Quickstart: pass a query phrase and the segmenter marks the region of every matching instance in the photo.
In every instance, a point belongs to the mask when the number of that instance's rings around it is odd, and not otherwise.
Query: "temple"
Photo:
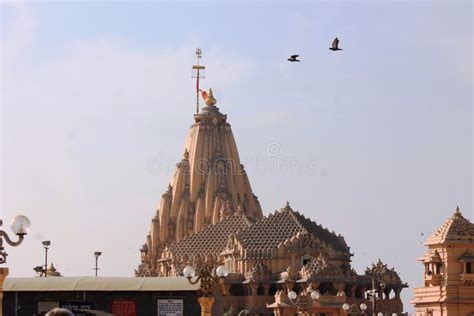
[[[424,265],[424,283],[422,287],[415,288],[412,303],[415,307],[417,316],[439,316],[443,315],[454,316],[472,315],[474,307],[474,224],[465,218],[457,207],[452,216],[428,238],[425,244],[428,248],[426,254],[418,260]]]
[[[257,196],[253,193],[248,177],[240,160],[235,140],[226,115],[220,112],[213,91],[203,93],[205,105],[194,117],[194,122],[185,141],[182,160],[177,163],[175,172],[154,216],[145,243],[141,249],[141,263],[135,272],[136,276],[154,276],[159,277],[182,276],[184,267],[190,264],[197,268],[207,263],[225,265],[230,272],[224,283],[224,290],[217,291],[213,314],[220,315],[226,310],[231,314],[244,311],[248,315],[294,315],[297,309],[288,299],[288,292],[304,293],[309,287],[322,295],[311,307],[320,315],[345,315],[342,305],[347,302],[354,309],[358,309],[361,303],[367,304],[369,314],[375,309],[387,315],[404,312],[399,293],[407,286],[395,271],[380,261],[367,268],[364,274],[358,274],[351,266],[352,253],[343,236],[328,229],[292,209],[289,203],[264,217]],[[369,297],[368,290],[373,290],[373,294]]]

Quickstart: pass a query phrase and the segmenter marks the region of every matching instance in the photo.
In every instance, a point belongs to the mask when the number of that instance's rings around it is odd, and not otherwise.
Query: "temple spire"
[[[235,213],[239,214],[254,220],[260,220],[263,216],[262,209],[257,197],[253,192],[248,177],[241,164],[238,149],[230,125],[227,121],[227,115],[222,113],[216,105],[217,101],[211,88],[206,91],[199,89],[199,82],[205,67],[198,64],[201,57],[201,49],[196,49],[197,65],[193,66],[195,72],[197,97],[196,104],[196,113],[184,145],[182,158],[176,165],[176,169],[164,194],[161,195],[161,200],[155,212],[158,216],[153,217],[150,226],[150,232],[147,238],[147,247],[146,252],[142,251],[142,262],[154,262],[168,246],[219,222],[229,218]],[[199,94],[202,94],[204,106],[199,108]]]

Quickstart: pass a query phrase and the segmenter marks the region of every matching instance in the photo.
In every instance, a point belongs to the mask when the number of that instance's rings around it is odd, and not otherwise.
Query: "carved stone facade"
[[[333,316],[345,314],[342,308],[343,303],[358,304],[365,303],[370,307],[366,312],[371,313],[372,306],[366,292],[371,286],[374,275],[387,285],[383,288],[377,288],[380,294],[375,310],[390,315],[404,311],[399,293],[405,286],[394,269],[389,269],[380,261],[360,276],[351,267],[352,254],[342,235],[332,232],[297,212],[293,211],[289,204],[264,218],[258,199],[252,192],[249,180],[240,162],[234,139],[226,116],[220,112],[213,102],[196,115],[186,142],[183,159],[177,165],[177,169],[153,219],[147,241],[141,249],[141,264],[135,272],[137,276],[181,276],[185,265],[194,265],[197,270],[206,261],[224,265],[231,271],[224,283],[224,291],[215,291],[214,313],[220,316],[224,310],[245,313],[249,315],[294,315],[296,309],[287,297],[290,290],[301,293],[309,287],[320,292],[320,299],[311,306],[314,312]]]
[[[454,213],[433,235],[429,237],[425,244],[428,248],[427,253],[420,260],[424,266],[424,287],[415,288],[414,298],[411,303],[415,306],[417,316],[470,316],[474,314],[474,225],[461,214],[457,207]]]

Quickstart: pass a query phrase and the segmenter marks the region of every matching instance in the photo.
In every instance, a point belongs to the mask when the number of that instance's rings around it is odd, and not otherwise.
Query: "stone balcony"
[[[442,275],[440,274],[425,274],[425,285],[428,286],[437,286],[441,284],[442,279]]]

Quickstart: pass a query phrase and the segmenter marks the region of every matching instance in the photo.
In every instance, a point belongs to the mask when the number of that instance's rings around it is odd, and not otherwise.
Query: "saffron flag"
[[[204,101],[208,98],[208,93],[205,91],[201,90],[201,94]]]

